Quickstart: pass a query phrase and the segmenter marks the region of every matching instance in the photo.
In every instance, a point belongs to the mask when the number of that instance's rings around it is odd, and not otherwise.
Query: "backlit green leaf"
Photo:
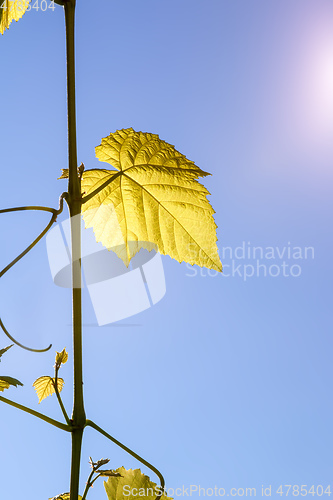
[[[171,145],[163,141],[155,134],[136,132],[130,128],[113,133],[103,139],[101,145],[96,148],[97,158],[114,166],[117,170],[92,169],[84,171],[82,177],[82,194],[87,199],[82,208],[86,228],[93,227],[97,241],[116,252],[127,266],[132,258],[142,247],[148,250],[157,249],[161,254],[169,255],[174,259],[221,271],[222,267],[217,251],[216,240],[216,226],[213,216],[214,211],[207,199],[208,190],[197,181],[198,177],[209,176]]]
[[[43,376],[39,378],[33,383],[33,385],[39,399],[39,403],[44,399],[55,392],[54,386],[55,382],[55,379],[54,379],[49,376]],[[62,389],[64,384],[64,380],[62,378],[58,378],[57,380],[58,384],[57,383],[58,390],[60,393]]]
[[[18,380],[14,378],[7,376],[0,376],[0,381],[2,381],[9,384],[14,386],[17,387],[18,385],[23,386],[23,384]]]
[[[18,21],[24,14],[28,8],[30,0],[0,0],[0,33],[3,34],[5,30],[9,28],[10,25],[13,20]]]
[[[109,477],[107,481],[104,482],[105,489],[109,500],[138,500],[143,497],[146,500],[155,500],[156,496],[161,493],[160,486],[157,486],[156,483],[152,482],[149,477],[141,473],[139,469],[132,470],[132,469],[127,470],[123,467],[113,471],[121,475],[117,477]],[[164,494],[161,497],[162,500],[172,500]]]
[[[9,346],[7,346],[7,347],[0,350],[0,359],[1,357],[1,356],[11,348],[14,344],[13,344]],[[1,362],[1,358],[0,360]]]
[[[68,358],[68,354],[65,348],[60,352],[56,352],[56,356],[55,361],[56,365],[59,367],[62,365],[60,364],[64,364],[67,362]]]

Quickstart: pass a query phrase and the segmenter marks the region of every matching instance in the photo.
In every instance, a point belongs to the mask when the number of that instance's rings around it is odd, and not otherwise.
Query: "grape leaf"
[[[134,255],[142,248],[149,250],[156,249],[161,253],[170,256],[180,262],[185,261],[189,263],[221,271],[222,267],[217,250],[216,226],[213,216],[214,211],[207,199],[208,191],[196,178],[209,175],[180,153],[171,145],[162,140],[155,134],[136,132],[131,128],[117,131],[104,138],[100,146],[96,147],[96,155],[99,160],[108,162],[118,170],[94,169],[84,171],[82,175],[82,192],[87,201],[81,206],[86,228],[93,227],[96,239],[109,249],[114,250],[127,266]],[[67,172],[63,171],[62,179],[67,176]]]
[[[7,346],[7,347],[0,350],[0,359],[2,355],[11,348],[14,344],[13,344],[9,346]],[[1,362],[1,358],[0,360]]]
[[[67,362],[68,358],[68,354],[65,348],[59,353],[60,352],[56,352],[56,356],[55,361],[56,365],[59,367],[62,365],[60,364],[64,364]]]
[[[122,476],[114,477],[109,477],[107,481],[104,481],[104,486],[109,500],[137,500],[142,497],[146,500],[155,500],[156,496],[161,492],[161,488],[151,481],[149,477],[141,473],[139,469],[132,470],[132,469],[127,470],[123,467],[119,467],[115,472],[120,474]],[[161,497],[162,500],[172,500],[164,494]]]
[[[7,376],[0,376],[0,392],[3,392],[6,388],[7,390],[10,386],[14,386],[17,387],[18,385],[23,386],[23,384],[18,380],[14,378]]]
[[[39,403],[44,399],[55,392],[54,386],[55,380],[49,376],[42,376],[37,379],[33,384],[39,399]],[[61,378],[57,378],[57,384],[58,390],[60,393],[62,389],[64,384],[64,380]]]
[[[10,25],[13,20],[18,21],[24,14],[28,8],[30,0],[0,0],[0,33],[3,34],[5,30],[9,28]]]

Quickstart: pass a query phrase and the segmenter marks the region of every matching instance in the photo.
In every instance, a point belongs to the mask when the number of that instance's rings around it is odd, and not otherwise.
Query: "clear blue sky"
[[[99,329],[87,294],[84,298],[84,386],[87,415],[154,464],[164,473],[168,489],[196,485],[206,488],[255,488],[261,497],[261,486],[272,486],[272,498],[281,498],[275,491],[282,484],[333,487],[332,378],[332,256],[333,64],[333,3],[329,0],[156,0],[117,2],[110,0],[77,0],[77,85],[78,159],[88,168],[103,167],[94,157],[94,148],[109,132],[128,127],[158,134],[211,175],[205,180],[216,215],[220,253],[224,252],[225,275],[212,275],[163,256],[167,290],[165,298],[147,312]],[[61,6],[53,12],[29,12],[0,39],[1,153],[1,208],[30,204],[57,206],[59,194],[65,189],[65,182],[55,180],[67,163],[67,143],[64,23]],[[1,317],[11,333],[24,343],[41,348],[53,342],[52,352],[37,355],[13,347],[2,359],[0,373],[20,379],[26,385],[2,395],[61,419],[55,398],[49,398],[39,405],[31,384],[38,376],[52,374],[55,351],[65,347],[72,353],[70,292],[52,284],[44,241],[0,281]],[[0,499],[44,500],[68,489],[69,475],[70,436],[1,403],[0,460],[1,480]],[[1,215],[1,268],[38,234],[48,217],[42,214],[25,213]],[[140,466],[109,442],[87,430],[82,455],[82,491],[89,471],[88,458],[109,457],[111,468]],[[70,412],[72,367],[69,362],[62,370],[66,382],[62,396]],[[90,493],[91,500],[106,498],[101,480]],[[254,247],[264,248],[253,256],[246,253]],[[2,333],[0,348],[9,343]],[[244,279],[245,269],[254,276]]]

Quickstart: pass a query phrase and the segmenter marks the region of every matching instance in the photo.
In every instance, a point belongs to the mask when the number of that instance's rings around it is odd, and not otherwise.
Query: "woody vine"
[[[67,190],[60,195],[59,208],[40,206],[26,206],[1,209],[0,214],[18,211],[44,211],[51,214],[49,223],[34,241],[19,255],[0,272],[0,278],[38,244],[52,226],[67,204],[71,223],[71,247],[74,385],[72,414],[69,416],[61,398],[63,380],[59,375],[60,367],[69,360],[66,350],[56,353],[53,376],[41,376],[33,383],[40,402],[50,395],[55,394],[65,420],[61,422],[0,395],[0,401],[40,419],[62,431],[70,433],[72,438],[70,491],[53,496],[53,500],[86,500],[95,481],[106,477],[105,488],[108,499],[119,500],[124,498],[121,488],[133,484],[147,489],[149,499],[167,498],[164,493],[165,481],[158,469],[87,418],[84,405],[82,360],[82,300],[81,277],[81,215],[87,227],[93,227],[96,239],[109,249],[115,251],[120,259],[128,266],[131,259],[141,248],[156,250],[177,260],[221,271],[222,267],[216,247],[216,225],[213,218],[214,211],[207,200],[208,190],[196,179],[209,175],[155,134],[135,131],[131,128],[116,131],[105,137],[96,149],[96,155],[99,160],[110,164],[114,168],[88,169],[82,164],[78,167],[77,152],[75,84],[75,20],[76,0],[54,0],[58,7],[64,9],[66,33],[68,144],[68,168],[63,168],[60,178],[68,180]],[[86,427],[90,427],[124,450],[157,475],[159,482],[159,487],[139,470],[113,469],[105,468],[110,459],[94,460],[90,458],[91,471],[81,497],[79,490],[82,439]],[[31,6],[30,0],[4,0],[0,10],[0,33],[4,34],[13,20],[18,21]],[[5,335],[11,339],[12,344],[0,350],[0,359],[15,344],[26,350],[43,353],[51,348],[37,349],[22,344],[7,329],[1,318],[0,326]],[[18,379],[0,375],[0,392],[22,384]]]

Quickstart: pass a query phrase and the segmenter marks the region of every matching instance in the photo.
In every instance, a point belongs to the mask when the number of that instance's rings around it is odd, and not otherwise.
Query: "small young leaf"
[[[69,175],[69,169],[61,169],[62,171],[62,175],[56,180],[67,179]]]
[[[67,179],[69,176],[69,169],[61,169],[62,171],[62,175],[56,180]],[[77,169],[78,176],[79,176],[81,180],[83,173],[85,169],[85,167],[83,163],[81,163],[79,167]]]
[[[120,476],[114,477],[109,477],[107,481],[104,482],[105,489],[109,500],[137,500],[142,497],[146,500],[155,500],[156,496],[161,493],[161,487],[156,485],[156,483],[152,482],[149,477],[141,473],[139,469],[131,470],[133,469],[126,470],[123,466],[113,472],[120,474]],[[172,500],[163,493],[161,500]]]
[[[17,387],[18,385],[23,386],[23,384],[18,380],[14,378],[7,376],[0,376],[0,383],[3,382],[4,382],[10,385]]]
[[[89,462],[92,469],[95,470],[96,470],[103,465],[107,464],[110,460],[111,459],[101,459],[96,462],[93,461],[91,457],[88,458],[90,458]]]
[[[206,197],[211,193],[196,179],[209,175],[169,144],[162,140],[155,134],[136,132],[130,128],[117,131],[102,139],[101,145],[95,148],[97,159],[110,163],[117,170],[95,169],[84,171],[82,177],[82,191],[87,199],[81,207],[86,228],[92,227],[97,241],[110,249],[114,250],[127,266],[134,255],[142,248],[158,250],[161,254],[168,255],[180,262],[186,262],[222,272],[222,267],[216,245],[216,225],[213,217],[214,211]]]
[[[30,0],[0,0],[1,5],[0,6],[0,33],[3,34],[5,30],[9,28],[10,25],[13,20],[17,21],[21,18],[28,8]]]
[[[9,346],[7,346],[7,347],[0,350],[0,359],[2,355],[11,348],[14,344],[13,344]],[[1,358],[0,360],[1,362]]]
[[[59,353],[60,352],[56,352],[56,355],[55,362],[57,366],[58,367],[62,366],[60,365],[66,363],[68,359],[68,354],[65,348]]]
[[[10,384],[9,383],[5,381],[0,378],[0,392],[3,392],[4,390],[9,388],[10,386]]]
[[[33,383],[33,385],[39,399],[39,403],[44,399],[55,392],[54,386],[55,382],[55,379],[54,379],[49,376],[43,376],[39,378]],[[58,385],[58,390],[60,393],[62,389],[64,384],[64,380],[62,378],[58,378],[57,380],[58,382],[57,387]]]
[[[61,494],[49,499],[50,500],[69,500],[70,498],[70,493],[63,493]],[[82,500],[82,496],[79,495],[78,498],[78,500]]]
[[[121,477],[121,474],[112,470],[98,470],[97,472],[100,476],[111,477]]]

